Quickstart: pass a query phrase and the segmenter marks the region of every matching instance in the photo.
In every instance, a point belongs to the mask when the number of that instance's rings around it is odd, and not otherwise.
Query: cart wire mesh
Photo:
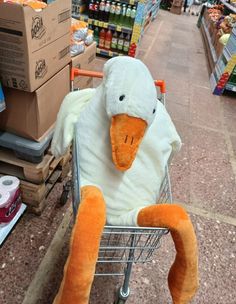
[[[142,263],[151,262],[153,253],[160,247],[160,241],[162,236],[168,233],[168,230],[163,228],[137,227],[105,226],[100,244],[98,260],[99,267],[97,267],[96,276],[120,275],[124,275],[124,271],[118,272],[112,272],[112,267],[110,267],[110,272],[106,271],[105,267],[101,267],[102,264],[121,264],[125,267],[127,263]],[[166,175],[162,184],[159,198],[157,203],[160,204],[167,203],[171,203],[172,199],[170,186],[170,182],[168,170],[166,170]]]

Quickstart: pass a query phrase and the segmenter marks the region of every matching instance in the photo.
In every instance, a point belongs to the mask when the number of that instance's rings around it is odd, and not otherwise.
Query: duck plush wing
[[[78,120],[82,112],[86,106],[91,100],[95,93],[96,89],[85,89],[83,90],[75,91],[68,94],[63,101],[58,114],[52,143],[52,152],[54,156],[58,157],[64,154],[71,143],[74,135],[74,125]]]

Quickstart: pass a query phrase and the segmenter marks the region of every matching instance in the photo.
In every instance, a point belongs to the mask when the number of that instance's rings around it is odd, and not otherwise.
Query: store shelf
[[[227,2],[223,0],[220,0],[222,4],[223,4],[229,9],[233,12],[236,13],[236,7]]]
[[[72,14],[72,18],[77,19],[81,21],[82,21],[88,22],[88,18],[89,20],[88,15],[82,14],[78,15],[74,14]]]
[[[227,61],[229,61],[231,59],[231,55],[226,46],[223,51],[223,55],[224,55]]]
[[[215,70],[217,77],[218,81],[220,79],[222,74],[223,74],[224,71],[221,71],[220,67],[217,65],[215,66]]]
[[[225,89],[231,91],[236,92],[236,85],[229,83],[227,83]]]
[[[212,59],[214,63],[214,65],[217,61],[217,57],[215,49],[211,41],[211,38],[208,30],[206,26],[204,18],[202,18],[202,23],[205,34],[209,48]]]
[[[125,54],[121,53],[112,51],[110,51],[103,49],[97,48],[97,49],[96,53],[103,56],[111,58],[112,57],[122,56]]]
[[[159,10],[161,0],[116,0],[114,1],[133,5],[137,6],[136,7],[136,16],[134,21],[134,25],[131,26],[133,27],[117,25],[110,22],[106,22],[93,19],[88,17],[88,15],[82,14],[72,14],[72,17],[82,21],[88,22],[91,27],[92,28],[96,27],[108,29],[130,35],[130,42],[137,47],[145,30],[147,29],[152,20],[154,20]],[[125,55],[122,53],[104,50],[97,48],[97,54],[107,57],[114,57],[116,56]],[[149,12],[149,14],[146,13]]]
[[[213,93],[217,85],[217,82],[215,78],[214,73],[212,73],[210,77],[210,86]]]
[[[122,26],[118,25],[112,24],[111,23],[97,20],[88,18],[88,16],[86,15],[72,15],[72,17],[81,21],[84,21],[89,23],[90,24],[100,27],[110,29],[114,31],[123,32],[127,34],[131,34],[132,32],[132,28]]]
[[[0,227],[0,245],[2,244],[9,234],[17,222],[24,212],[26,208],[26,205],[24,204],[22,204],[19,210],[16,215],[9,224],[5,225],[7,226]]]
[[[96,26],[104,28],[107,28],[115,31],[122,32],[127,34],[131,34],[132,32],[132,28],[125,27],[118,25],[112,24],[105,22],[97,20],[92,19],[88,19],[88,23],[93,25]]]
[[[149,10],[146,14],[146,20],[150,17],[152,16],[156,9],[158,11],[159,6],[159,2],[158,2],[154,4]]]
[[[137,3],[139,1],[137,0],[113,0],[116,2],[120,2],[121,3],[133,5]]]

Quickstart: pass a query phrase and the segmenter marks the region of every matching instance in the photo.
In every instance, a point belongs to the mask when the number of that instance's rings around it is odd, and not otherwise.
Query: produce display
[[[218,40],[221,44],[226,45],[230,35],[228,35],[232,32],[232,28],[236,26],[236,14],[230,13],[232,14],[226,15],[228,16],[223,15],[224,9],[224,5],[214,5],[213,7],[208,9],[206,13],[208,16],[209,20],[212,24],[214,30],[214,27],[217,31],[216,35]]]
[[[209,65],[211,70],[210,83],[213,94],[217,95],[221,95],[225,90],[236,91],[235,77],[231,76],[231,75],[235,74],[234,70],[236,63],[236,8],[232,2],[226,2],[225,0],[221,0],[219,4],[210,7],[203,6],[203,11],[201,19],[201,30],[205,43]]]

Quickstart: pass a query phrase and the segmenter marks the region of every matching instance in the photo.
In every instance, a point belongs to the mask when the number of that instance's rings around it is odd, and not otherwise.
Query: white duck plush
[[[154,82],[147,68],[141,61],[127,57],[118,57],[108,61],[105,65],[104,72],[105,76],[103,82],[96,91],[90,90],[79,91],[71,94],[67,97],[61,111],[65,114],[63,108],[66,105],[69,114],[64,121],[58,121],[64,128],[63,137],[56,131],[63,129],[57,124],[52,147],[54,154],[61,154],[65,151],[73,136],[76,121],[79,120],[76,126],[78,134],[80,166],[81,177],[80,178],[81,186],[93,185],[101,189],[106,202],[107,223],[115,225],[137,226],[137,214],[141,208],[153,204],[157,201],[161,184],[165,175],[165,170],[169,159],[180,147],[181,143],[180,138],[163,104],[158,100]],[[74,102],[76,103],[75,110],[79,115],[79,119],[71,114]],[[58,144],[58,140],[64,140],[67,136],[66,144]],[[83,110],[78,112],[78,107]],[[62,151],[59,147],[64,146]]]
[[[197,248],[195,235],[190,219],[182,208],[176,205],[156,205],[161,185],[166,172],[166,166],[176,151],[180,150],[181,140],[163,104],[158,100],[154,82],[146,66],[139,60],[129,57],[119,57],[109,60],[104,67],[104,78],[102,84],[96,89],[89,89],[71,93],[65,98],[59,113],[51,149],[56,157],[63,154],[70,144],[77,129],[79,147],[81,199],[71,243],[71,249],[66,268],[63,282],[54,303],[76,304],[87,304],[95,268],[101,235],[105,222],[111,225],[165,227],[177,232],[172,234],[178,254],[169,275],[169,285],[174,304],[188,303],[196,291],[197,283]],[[182,253],[178,255],[179,248]]]

